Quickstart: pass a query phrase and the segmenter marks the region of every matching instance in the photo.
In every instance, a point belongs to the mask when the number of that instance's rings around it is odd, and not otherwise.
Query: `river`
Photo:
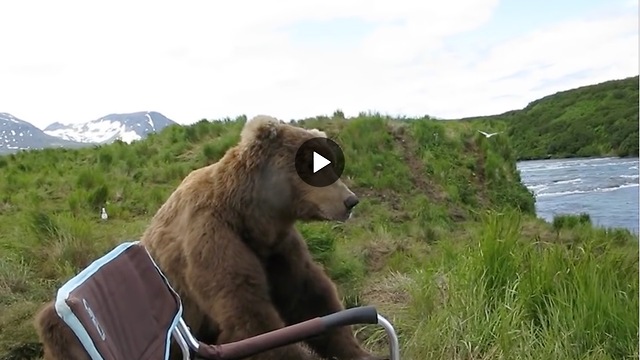
[[[538,216],[550,222],[556,214],[578,214],[582,212],[588,213],[595,225],[603,227],[615,227],[626,228],[637,234],[639,233],[639,158],[577,158],[577,159],[543,160],[522,161],[517,164],[523,183],[536,194],[536,209]]]

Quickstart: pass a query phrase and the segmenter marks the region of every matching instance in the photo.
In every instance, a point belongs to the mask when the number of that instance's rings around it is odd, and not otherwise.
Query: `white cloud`
[[[468,110],[458,109],[462,114],[471,115],[469,110],[489,113],[507,110],[506,105],[511,103],[513,108],[525,106],[531,100],[570,88],[632,75],[638,73],[638,36],[637,32],[638,22],[636,14],[623,14],[605,18],[570,21],[545,28],[496,46],[490,51],[489,55],[463,75],[470,77],[476,76],[477,80],[470,83],[470,90],[485,92],[475,105],[472,100]],[[515,96],[505,104],[480,104],[483,100],[505,95]],[[582,77],[571,77],[575,74],[582,74]],[[519,76],[509,76],[520,73]]]
[[[559,89],[637,74],[637,11],[557,24],[513,39],[482,52],[452,50],[447,37],[473,31],[490,20],[499,0],[459,0],[450,2],[357,0],[347,2],[335,0],[280,1],[238,0],[233,2],[145,0],[115,0],[104,3],[66,0],[50,1],[26,1],[0,3],[3,20],[0,24],[0,109],[42,127],[54,121],[73,122],[90,120],[112,112],[156,110],[179,122],[189,123],[200,119],[266,113],[285,119],[327,114],[340,107],[349,115],[370,109],[399,114],[451,117],[494,113],[524,106],[528,102]],[[339,52],[293,42],[288,26],[313,21],[327,21],[339,18],[375,22],[375,30],[354,46]],[[588,75],[582,79],[555,81],[578,71]]]

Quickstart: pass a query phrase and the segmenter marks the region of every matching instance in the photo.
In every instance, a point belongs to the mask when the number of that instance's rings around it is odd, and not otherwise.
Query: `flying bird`
[[[501,132],[491,133],[490,134],[480,130],[477,130],[487,138],[489,138],[500,133]]]

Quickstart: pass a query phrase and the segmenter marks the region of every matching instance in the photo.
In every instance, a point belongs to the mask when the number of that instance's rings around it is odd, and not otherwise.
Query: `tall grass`
[[[444,255],[415,270],[404,288],[412,295],[407,310],[398,316],[406,359],[623,359],[637,356],[638,334],[638,263],[636,255],[600,239],[595,231],[580,246],[572,247],[557,243],[537,243],[520,236],[522,216],[514,211],[503,214],[492,213],[486,216],[484,223],[473,236],[474,240],[464,245],[439,244]]]

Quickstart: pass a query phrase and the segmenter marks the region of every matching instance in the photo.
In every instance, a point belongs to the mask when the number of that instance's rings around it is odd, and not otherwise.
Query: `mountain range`
[[[158,112],[152,111],[117,114],[110,114],[97,119],[82,123],[68,124],[57,122],[51,124],[42,130],[30,123],[7,113],[0,113],[0,154],[14,153],[20,150],[39,149],[55,147],[77,148],[90,146],[98,144],[106,144],[118,140],[128,143],[145,138],[148,134],[160,131],[166,127],[177,123]]]

